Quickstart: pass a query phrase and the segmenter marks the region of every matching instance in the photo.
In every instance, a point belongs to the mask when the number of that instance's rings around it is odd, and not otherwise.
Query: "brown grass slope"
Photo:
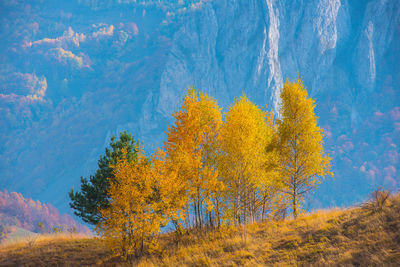
[[[227,229],[217,232],[204,232],[200,234],[191,233],[178,238],[173,234],[165,234],[159,239],[163,250],[134,261],[133,265],[146,266],[294,266],[400,266],[400,196],[396,195],[389,200],[381,211],[372,205],[364,205],[360,207],[343,210],[334,210],[320,211],[305,215],[296,220],[260,223],[246,226],[246,238],[241,229]],[[0,266],[79,266],[92,265],[115,266],[127,266],[131,265],[117,258],[113,258],[100,239],[94,238],[63,235],[65,236],[40,237],[35,240],[27,240],[12,244],[5,244],[0,247]]]

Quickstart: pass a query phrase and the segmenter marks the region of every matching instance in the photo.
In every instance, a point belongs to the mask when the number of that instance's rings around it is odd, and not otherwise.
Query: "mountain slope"
[[[286,0],[142,1],[13,1],[0,2],[1,23],[0,34],[3,41],[0,49],[0,187],[46,202],[52,202],[59,210],[69,212],[67,192],[74,186],[79,187],[79,177],[94,173],[99,155],[103,153],[111,135],[127,129],[143,142],[148,152],[162,143],[164,132],[171,121],[171,113],[177,108],[185,87],[192,86],[208,92],[217,99],[224,110],[232,100],[244,93],[254,102],[276,109],[279,103],[279,91],[284,79],[301,76],[312,97],[316,99],[319,124],[325,129],[327,150],[333,158],[335,178],[324,182],[309,202],[310,207],[324,207],[346,205],[360,201],[376,186],[381,185],[393,190],[399,189],[400,151],[400,63],[400,2],[396,0],[349,1],[345,0],[298,1]]]
[[[74,220],[69,214],[60,214],[56,208],[50,204],[41,203],[40,201],[35,201],[29,198],[27,199],[23,197],[20,193],[13,192],[9,193],[5,190],[0,192],[0,242],[7,241],[30,235],[34,236],[40,233],[45,233],[52,232],[56,229],[67,232],[89,233],[90,231],[87,227],[82,225]]]
[[[178,241],[173,234],[165,234],[161,236],[161,246],[165,250],[145,257],[134,263],[140,266],[269,266],[273,265],[286,266],[309,265],[326,266],[357,266],[378,265],[395,266],[400,264],[400,195],[395,195],[382,211],[374,211],[369,205],[343,210],[333,209],[306,214],[297,220],[280,221],[249,225],[246,230],[247,234],[244,239],[241,230],[233,229],[228,229],[222,232],[210,232],[194,233],[181,237]],[[22,242],[0,247],[0,265],[25,265],[44,266],[51,265],[70,266],[103,265],[108,266],[113,265],[131,266],[117,258],[113,258],[100,239],[93,238],[68,236],[47,236],[39,238],[34,242]]]

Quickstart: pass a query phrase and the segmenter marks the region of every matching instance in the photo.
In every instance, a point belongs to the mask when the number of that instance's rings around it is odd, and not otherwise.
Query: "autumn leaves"
[[[308,97],[307,92],[300,81],[285,83],[282,93],[281,118],[275,120],[271,111],[265,111],[253,103],[245,96],[238,98],[228,108],[223,117],[216,100],[204,93],[191,89],[187,90],[180,109],[172,114],[176,122],[168,130],[164,148],[158,149],[150,159],[146,158],[142,148],[135,159],[129,161],[125,155],[112,167],[114,179],[110,180],[109,190],[110,206],[100,211],[104,220],[98,224],[97,230],[118,254],[123,256],[138,255],[157,247],[155,235],[159,233],[161,227],[169,224],[174,225],[177,232],[181,232],[185,229],[207,229],[219,227],[224,224],[237,225],[250,223],[267,218],[283,217],[289,204],[296,218],[304,194],[316,186],[323,176],[330,173],[330,160],[323,150],[323,130],[317,126],[317,119],[314,113],[314,101]]]
[[[268,112],[263,111],[244,96],[242,96],[229,106],[224,123],[220,132],[220,154],[218,162],[218,168],[221,179],[226,187],[224,194],[225,214],[225,219],[229,222],[237,225],[255,221],[264,217],[268,209],[261,210],[262,206],[266,206],[266,202],[272,199],[263,197],[267,191],[273,191],[274,183],[273,177],[267,167],[268,158],[266,152],[266,147],[272,138],[273,132],[273,126],[272,122],[273,114]]]
[[[323,129],[317,126],[317,118],[314,112],[315,105],[314,100],[308,97],[307,91],[300,80],[293,82],[285,82],[281,95],[282,104],[280,111],[282,118],[277,121],[278,141],[274,147],[278,155],[276,169],[278,171],[281,190],[289,200],[293,215],[296,218],[300,210],[304,195],[315,187],[325,175],[334,175],[331,171],[330,158],[323,150]]]
[[[222,115],[216,101],[204,93],[198,92],[193,89],[188,89],[182,103],[181,109],[172,115],[175,119],[175,124],[168,129],[167,136],[167,140],[164,144],[166,153],[166,165],[176,172],[176,183],[182,185],[182,191],[185,195],[184,205],[181,212],[184,213],[184,223],[187,228],[195,227],[200,228],[207,225],[212,226],[216,224],[220,215],[217,210],[221,205],[220,193],[224,190],[224,186],[221,180],[218,176],[217,163],[219,154],[218,145],[218,134],[222,125]]]

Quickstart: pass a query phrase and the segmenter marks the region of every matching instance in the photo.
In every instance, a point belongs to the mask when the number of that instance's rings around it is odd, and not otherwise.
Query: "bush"
[[[380,187],[371,193],[370,201],[366,204],[367,209],[368,209],[374,212],[378,212],[383,211],[383,210],[390,202],[390,198],[391,196],[390,191],[384,189]]]

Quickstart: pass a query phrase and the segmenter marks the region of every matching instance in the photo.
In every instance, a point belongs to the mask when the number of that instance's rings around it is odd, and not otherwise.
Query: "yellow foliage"
[[[284,191],[290,200],[294,216],[296,217],[303,199],[303,195],[319,184],[322,178],[327,175],[333,175],[330,170],[331,166],[329,156],[324,152],[323,145],[323,129],[317,126],[317,118],[314,111],[315,105],[315,101],[309,97],[306,89],[300,79],[294,82],[286,81],[281,93],[281,99],[282,101],[280,109],[281,118],[277,120],[279,140],[277,146],[279,153],[279,162],[277,166],[281,176]]]
[[[160,226],[165,223],[165,217],[162,212],[163,202],[160,195],[153,170],[149,161],[144,155],[143,151],[139,151],[137,159],[131,161],[127,160],[126,151],[123,151],[122,159],[112,166],[115,179],[110,179],[110,185],[108,193],[110,198],[110,204],[109,208],[101,210],[101,214],[105,219],[96,227],[96,231],[106,240],[107,244],[113,251],[117,255],[126,258],[130,258],[134,255],[142,255],[146,250],[157,250],[157,240],[154,236],[160,232]]]
[[[318,125],[314,110],[315,104],[300,81],[291,83],[287,81],[282,91],[281,117],[275,123],[273,113],[263,110],[249,100],[246,96],[242,96],[229,106],[223,123],[221,111],[215,99],[190,87],[186,92],[179,110],[172,114],[175,122],[168,130],[163,149],[158,149],[149,161],[141,150],[137,159],[129,160],[125,156],[112,167],[115,179],[111,180],[109,189],[110,207],[101,211],[105,220],[98,225],[97,229],[117,255],[128,257],[135,255],[142,255],[145,251],[158,250],[158,234],[161,227],[172,221],[179,235],[182,231],[184,222],[186,229],[218,226],[222,235],[229,236],[229,229],[221,226],[221,222],[230,225],[241,225],[242,239],[246,245],[247,235],[256,230],[250,225],[248,231],[246,225],[265,218],[280,219],[286,217],[287,201],[291,201],[295,218],[303,195],[316,186],[324,175],[330,174],[330,159],[323,149],[323,131]]]
[[[168,164],[173,165],[177,172],[177,182],[185,185],[187,194],[186,221],[188,227],[196,226],[200,227],[208,224],[212,224],[219,216],[219,201],[218,203],[219,192],[224,189],[222,182],[218,180],[218,173],[215,166],[217,153],[217,136],[222,122],[222,118],[220,110],[216,101],[205,93],[199,92],[192,88],[187,90],[183,100],[181,109],[172,115],[175,119],[175,124],[168,129],[167,137],[167,141],[164,143],[165,147]],[[194,221],[190,221],[189,212],[194,212]]]
[[[160,209],[165,217],[171,220],[175,225],[179,229],[181,229],[181,224],[179,223],[185,219],[182,210],[186,204],[187,200],[186,191],[186,185],[182,180],[178,178],[178,172],[176,166],[172,164],[172,162],[167,160],[165,151],[158,148],[152,158],[153,178],[156,184],[161,201],[160,204]]]
[[[232,220],[236,223],[244,223],[255,220],[262,201],[259,200],[260,192],[264,192],[268,193],[269,188],[273,185],[273,177],[267,171],[266,167],[268,164],[266,149],[267,144],[272,141],[272,114],[263,111],[256,105],[251,102],[246,96],[242,96],[229,106],[224,123],[221,129],[219,140],[222,153],[219,158],[218,165],[218,169],[223,180],[226,190],[226,198],[225,203],[229,205],[228,209],[225,214],[227,219]]]
[[[359,207],[343,210],[333,210],[315,211],[312,215],[305,214],[296,220],[289,220],[277,222],[269,221],[254,224],[249,226],[247,242],[244,242],[238,228],[229,226],[222,226],[217,230],[205,232],[203,236],[197,236],[197,231],[193,230],[182,236],[182,242],[176,244],[173,233],[169,233],[160,235],[160,245],[164,248],[162,254],[146,255],[130,263],[124,262],[121,258],[113,256],[100,239],[91,237],[86,238],[72,235],[58,235],[46,236],[44,241],[40,235],[34,243],[29,240],[16,244],[0,245],[0,266],[47,266],[51,265],[82,266],[93,266],[97,265],[112,266],[202,266],[206,265],[215,266],[331,266],[341,265],[374,266],[400,266],[398,243],[398,230],[400,226],[400,195],[395,195],[390,205],[381,212],[372,213],[365,207]]]

